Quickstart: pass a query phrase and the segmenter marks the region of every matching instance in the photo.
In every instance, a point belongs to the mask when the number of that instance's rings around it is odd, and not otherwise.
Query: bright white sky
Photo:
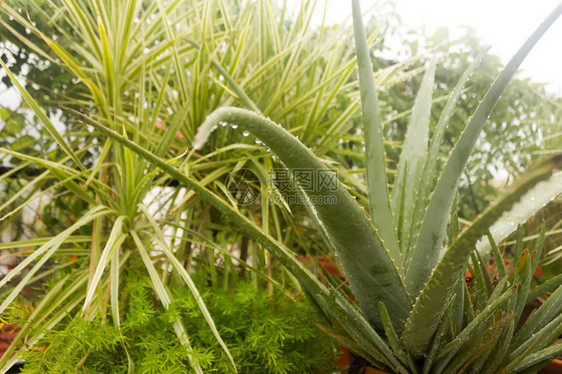
[[[440,27],[445,26],[450,30],[452,36],[460,34],[459,26],[466,25],[474,28],[485,44],[492,46],[490,53],[500,56],[505,63],[540,23],[556,6],[560,0],[401,0],[395,0],[397,13],[402,17],[403,23],[415,28],[425,24],[428,36]],[[549,91],[562,95],[562,19],[558,19],[532,51],[521,67],[524,76],[530,76],[537,82],[551,83],[548,87]],[[324,5],[328,1],[326,19],[328,24],[341,23],[351,14],[351,0],[318,0],[318,13],[314,22],[320,24]],[[366,11],[375,1],[361,0],[362,9]],[[288,4],[298,4],[302,0],[288,0]]]

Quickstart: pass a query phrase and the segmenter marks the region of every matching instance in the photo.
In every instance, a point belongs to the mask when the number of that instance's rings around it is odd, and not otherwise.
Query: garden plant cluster
[[[314,1],[302,0],[294,11],[284,1],[266,0],[0,0],[1,89],[13,93],[16,105],[0,104],[0,372],[45,373],[414,373],[535,373],[560,364],[562,349],[562,201],[562,99],[515,73],[524,59],[562,13],[562,2],[543,20],[504,67],[471,32],[453,41],[443,29],[432,36],[406,29],[387,1],[363,14],[359,0],[348,0],[353,20],[339,25],[313,25],[313,14],[323,11]],[[404,38],[400,46],[387,47],[386,40]]]

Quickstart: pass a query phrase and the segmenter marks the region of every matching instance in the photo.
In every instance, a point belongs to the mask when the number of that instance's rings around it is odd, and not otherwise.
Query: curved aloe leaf
[[[313,177],[328,176],[330,183],[323,183],[316,181],[308,193],[319,218],[329,233],[336,247],[335,256],[347,277],[352,291],[369,322],[382,327],[382,323],[378,310],[378,301],[385,301],[390,314],[394,318],[393,322],[400,328],[408,315],[411,305],[398,271],[388,251],[362,209],[330,170],[303,144],[279,125],[268,119],[246,110],[237,108],[221,108],[210,114],[199,129],[194,142],[195,147],[202,147],[213,128],[222,122],[232,123],[253,134],[269,146],[289,170],[306,170],[306,173],[294,173],[295,180],[303,186],[310,182],[311,172]],[[328,196],[336,201],[332,204],[326,204],[325,201]]]
[[[503,213],[508,210],[537,183],[551,176],[554,169],[559,168],[562,164],[562,155],[558,155],[539,162],[515,182],[513,186],[469,226],[453,243],[446,252],[435,268],[428,282],[415,304],[411,314],[406,324],[402,337],[404,346],[416,356],[423,355],[427,350],[432,337],[439,325],[440,319],[444,312],[448,300],[476,242]]]
[[[517,228],[519,224],[522,224],[532,217],[537,212],[562,193],[562,172],[558,172],[552,176],[549,180],[542,182],[529,191],[521,200],[522,201],[514,205],[512,209],[507,212],[494,223],[490,228],[490,232],[495,242],[499,243],[513,233]],[[481,238],[476,245],[477,249],[483,254],[490,252],[490,242],[485,238]]]
[[[309,195],[324,198],[328,196],[336,197],[337,204],[331,205],[316,204],[315,207],[321,220],[330,231],[338,249],[336,255],[348,277],[353,290],[368,320],[382,326],[378,312],[378,301],[385,301],[397,327],[401,327],[408,316],[411,304],[400,277],[387,251],[361,208],[341,184],[336,182],[336,191],[331,191],[334,186],[323,182],[317,191],[311,191]],[[131,142],[97,122],[71,109],[63,108],[67,111],[80,118],[165,171],[171,176],[192,189],[222,212],[250,236],[262,244],[288,268],[311,294],[319,297],[326,294],[326,290],[290,253],[283,245],[266,234],[252,222],[226,204],[223,200],[206,189],[145,149]],[[221,121],[235,123],[258,136],[273,149],[289,168],[305,167],[312,171],[332,172],[301,143],[279,125],[252,112],[236,108],[222,108],[212,113],[202,127],[196,137],[196,144],[202,145],[212,129]]]
[[[299,281],[310,297],[314,299],[325,312],[335,318],[355,341],[363,343],[365,347],[376,354],[386,356],[389,364],[395,367],[397,371],[404,372],[399,361],[395,358],[390,349],[348,297],[339,293],[330,296],[328,289],[318,281],[302,263],[296,259],[284,245],[265,233],[253,222],[228,205],[220,198],[163,160],[137,144],[130,141],[116,132],[72,109],[62,107],[64,110],[81,119],[112,139],[128,148],[146,160],[152,163],[162,170],[199,195],[214,206],[223,214],[237,225],[250,237],[256,240],[274,255]]]
[[[407,270],[405,281],[408,291],[412,297],[417,297],[426,283],[437,262],[444,237],[452,203],[457,190],[461,175],[471,152],[487,119],[500,96],[523,60],[540,38],[558,17],[562,12],[562,4],[560,4],[547,18],[528,39],[513,57],[499,75],[488,91],[472,117],[453,150],[449,159],[438,182],[425,215],[409,268]]]
[[[309,290],[314,296],[327,294],[327,290],[308,270],[302,263],[298,261],[284,245],[262,231],[256,224],[228,205],[219,197],[163,160],[144,148],[94,120],[75,110],[61,106],[62,109],[92,126],[102,133],[128,148],[139,156],[153,164],[179,182],[192,190],[214,206],[223,214],[230,219],[252,238],[256,240],[275,255],[283,265],[289,269]]]
[[[402,258],[396,234],[387,185],[386,166],[382,129],[380,121],[380,112],[377,97],[376,87],[365,30],[363,25],[359,1],[355,0],[352,2],[353,12],[354,36],[355,41],[359,74],[361,102],[365,139],[366,153],[365,157],[369,203],[372,222],[379,231],[380,236],[402,274]]]

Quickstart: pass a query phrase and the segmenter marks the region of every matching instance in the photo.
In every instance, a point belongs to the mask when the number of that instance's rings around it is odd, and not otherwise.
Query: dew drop
[[[235,124],[231,125],[232,129],[237,129],[238,127],[238,125],[233,125]]]
[[[249,136],[250,133],[247,131],[243,131],[242,135],[245,137]]]
[[[259,145],[260,144],[262,144],[262,141],[258,139],[257,140],[256,138],[255,143]]]

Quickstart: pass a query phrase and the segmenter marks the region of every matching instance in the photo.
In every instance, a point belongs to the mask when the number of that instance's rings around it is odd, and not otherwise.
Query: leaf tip
[[[196,150],[200,150],[204,146],[213,130],[216,128],[216,120],[211,117],[212,116],[207,116],[206,120],[204,121],[198,129],[193,141],[193,148]]]

